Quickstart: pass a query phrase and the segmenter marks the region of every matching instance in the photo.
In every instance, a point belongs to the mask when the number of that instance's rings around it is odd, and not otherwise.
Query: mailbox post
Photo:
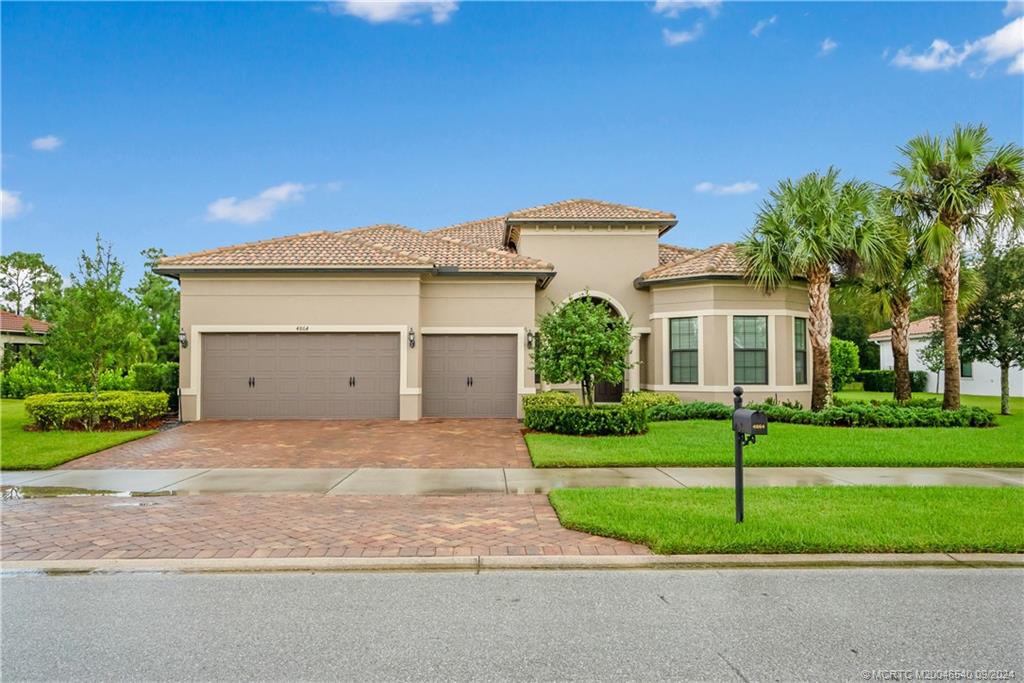
[[[735,469],[736,523],[744,522],[743,450],[744,446],[756,443],[756,435],[765,435],[767,431],[767,416],[762,412],[743,408],[743,387],[736,385],[733,390],[734,398],[733,429],[734,433],[735,455]]]

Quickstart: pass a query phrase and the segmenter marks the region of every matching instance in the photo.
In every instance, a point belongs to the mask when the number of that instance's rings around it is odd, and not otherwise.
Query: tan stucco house
[[[16,352],[27,346],[42,345],[44,336],[49,332],[49,323],[29,317],[15,314],[4,310],[0,310],[0,358],[6,350]]]
[[[538,319],[556,303],[589,294],[631,321],[636,337],[629,357],[633,364],[619,387],[603,387],[601,394],[611,401],[624,390],[648,389],[675,393],[686,399],[731,401],[731,386],[743,383],[751,400],[771,396],[809,403],[811,370],[806,328],[807,288],[796,282],[766,296],[746,283],[731,243],[700,250],[662,244],[660,239],[678,223],[674,214],[591,200],[569,200],[425,232],[395,225],[379,225],[336,232],[313,232],[165,258],[156,271],[180,280],[183,345],[181,353],[181,403],[183,419],[320,418],[521,417],[521,397],[541,390],[529,361]]]

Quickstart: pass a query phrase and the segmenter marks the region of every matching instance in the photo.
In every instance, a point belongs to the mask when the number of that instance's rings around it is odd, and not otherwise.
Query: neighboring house
[[[697,250],[658,243],[677,223],[674,214],[591,200],[569,200],[425,232],[395,225],[378,225],[338,232],[313,232],[165,258],[155,271],[179,279],[181,287],[181,322],[187,347],[181,353],[181,407],[185,420],[224,418],[338,418],[521,417],[521,396],[538,391],[530,358],[538,318],[559,302],[590,295],[631,321],[636,337],[628,359],[634,364],[618,387],[603,387],[600,399],[613,400],[624,390],[649,389],[676,393],[684,398],[731,402],[734,383],[744,384],[751,401],[771,396],[809,403],[811,370],[806,328],[807,294],[803,284],[786,285],[768,297],[745,282],[732,244]]]
[[[2,341],[2,350],[0,350],[0,357],[9,349],[13,351],[19,351],[26,345],[37,345],[42,343],[40,336],[49,333],[49,324],[44,321],[0,310],[0,341]]]
[[[909,323],[909,365],[911,371],[923,371],[928,373],[928,392],[941,392],[944,380],[942,371],[936,373],[929,370],[920,359],[919,352],[927,346],[933,331],[940,329],[939,316],[931,316]],[[998,366],[985,362],[962,360],[961,365],[961,393],[967,395],[999,396],[1001,392],[1000,387],[1000,370]],[[891,338],[891,328],[871,334],[869,338],[880,346],[880,369],[891,370],[894,366]],[[1011,396],[1024,396],[1024,372],[1018,367],[1011,367],[1009,379]]]

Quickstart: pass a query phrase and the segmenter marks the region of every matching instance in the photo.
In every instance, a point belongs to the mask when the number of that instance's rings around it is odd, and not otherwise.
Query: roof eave
[[[659,285],[663,285],[700,280],[742,280],[745,276],[741,274],[718,274],[711,273],[704,274],[680,276],[669,278],[647,279],[639,277],[634,280],[634,287],[638,289],[644,289]]]
[[[337,266],[197,266],[159,266],[152,269],[154,273],[172,277],[182,274],[217,273],[338,273],[412,273],[431,272],[435,270],[434,266],[430,264],[425,264],[421,266],[390,266],[380,267],[358,266],[349,267]]]

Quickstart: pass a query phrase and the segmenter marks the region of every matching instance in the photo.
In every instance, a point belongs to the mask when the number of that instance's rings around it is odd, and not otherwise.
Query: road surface
[[[5,575],[0,582],[2,612],[1,675],[5,682],[28,680],[622,680],[895,680],[890,672],[1014,671],[1014,682],[1024,677],[1024,571],[965,569],[754,570],[430,573]]]

